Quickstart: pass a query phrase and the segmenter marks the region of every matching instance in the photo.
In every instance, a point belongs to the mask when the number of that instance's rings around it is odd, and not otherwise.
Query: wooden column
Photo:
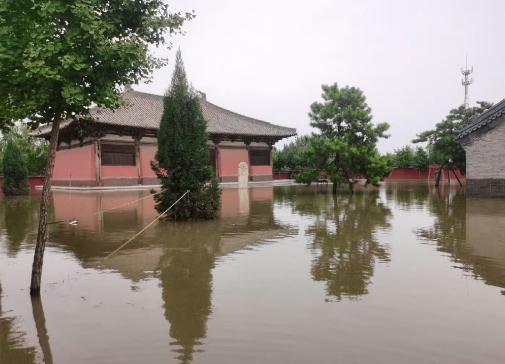
[[[273,145],[270,141],[268,144],[269,147],[269,151],[270,165],[272,168],[272,172],[273,170]]]
[[[250,149],[250,141],[244,141],[244,143],[246,147],[248,158],[247,162],[248,166],[248,171],[249,181],[252,181],[251,166]]]
[[[101,174],[101,153],[100,142],[97,138],[94,142],[95,148],[95,161],[96,181],[96,186],[100,186],[102,185]]]
[[[216,176],[219,182],[220,180],[221,182],[220,167],[220,159],[219,140],[214,140],[213,143],[214,143],[215,153],[215,164]]]
[[[137,169],[138,182],[138,186],[139,185],[143,184],[142,177],[141,163],[140,156],[140,137],[136,136],[134,139],[135,147],[135,161]]]

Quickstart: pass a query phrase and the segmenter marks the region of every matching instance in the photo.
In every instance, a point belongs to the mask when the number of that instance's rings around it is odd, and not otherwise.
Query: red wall
[[[268,166],[250,166],[249,172],[251,176],[269,176],[271,177],[273,172],[272,171],[272,166],[270,165],[266,165]]]
[[[287,180],[292,178],[293,174],[292,172],[284,172],[276,171],[278,172],[273,172],[273,179],[276,180]]]
[[[424,171],[419,171],[413,168],[397,168],[393,170],[389,176],[385,178],[386,181],[407,180],[435,180],[439,165],[430,165],[428,169]],[[465,176],[458,170],[454,170],[460,180],[464,180]],[[442,172],[441,181],[447,181],[447,171]],[[454,174],[450,171],[450,179],[456,181]]]
[[[138,174],[136,166],[108,166],[101,166],[101,174],[102,180],[122,178],[129,179],[138,179]]]
[[[387,178],[386,176],[386,180],[411,180],[428,179],[429,177],[429,170],[421,171],[414,169],[408,168],[395,168]]]
[[[80,182],[89,183],[95,183],[96,179],[95,145],[88,145],[78,148],[59,150],[56,154],[53,176],[53,181],[75,181],[77,186]]]
[[[140,148],[140,152],[141,172],[143,178],[157,178],[151,167],[151,161],[155,160],[155,157],[157,149],[156,145],[142,145]]]
[[[78,186],[94,186],[96,182],[96,172],[95,149],[94,145],[87,145],[87,146],[70,149],[59,150],[56,155],[55,167],[53,176],[53,180],[59,184]],[[220,147],[218,154],[218,174],[223,182],[237,181],[238,175],[238,165],[242,162],[249,164],[249,154],[247,148],[234,148]],[[130,185],[138,183],[138,171],[136,166],[101,166],[100,172],[103,185],[107,186],[116,185]],[[150,184],[157,183],[156,176],[151,168],[151,161],[154,160],[157,148],[155,145],[140,145],[140,172],[144,184]],[[271,180],[272,172],[272,166],[249,166],[249,173],[251,177],[269,177]]]
[[[238,177],[238,166],[240,162],[245,162],[249,165],[249,159],[248,150],[244,148],[227,148],[219,147],[219,163],[218,161],[219,168],[219,175],[224,181],[232,179],[236,181]]]

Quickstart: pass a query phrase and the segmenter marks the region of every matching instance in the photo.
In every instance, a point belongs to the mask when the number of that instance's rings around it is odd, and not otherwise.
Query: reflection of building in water
[[[459,194],[451,198],[445,195],[439,196],[432,196],[429,201],[429,208],[435,218],[434,226],[419,230],[418,235],[422,238],[436,242],[439,250],[450,254],[454,261],[461,264],[464,270],[472,273],[476,278],[481,279],[488,284],[505,288],[505,205],[501,199],[468,199],[463,195]]]
[[[381,201],[377,191],[372,191],[367,193],[345,194],[334,195],[330,194],[301,193],[284,195],[282,190],[276,197],[282,200],[291,198],[292,207],[300,214],[312,217],[314,222],[308,227],[306,233],[313,238],[311,247],[315,255],[312,265],[311,273],[314,280],[325,282],[328,295],[339,300],[343,297],[356,297],[368,293],[368,286],[374,273],[375,261],[389,261],[389,250],[380,242],[376,235],[379,230],[388,228],[391,212]]]
[[[14,328],[14,319],[4,317],[4,313],[2,311],[2,289],[0,283],[0,363],[14,363],[27,364],[36,362],[36,350],[32,347],[24,347],[23,338]]]
[[[206,327],[211,308],[212,282],[212,271],[217,257],[290,234],[291,230],[275,221],[273,210],[273,188],[248,189],[246,195],[238,189],[223,189],[221,215],[219,219],[207,221],[164,222],[158,223],[118,253],[107,260],[102,259],[157,216],[152,196],[116,210],[95,214],[98,210],[106,210],[146,196],[147,192],[70,194],[66,192],[54,192],[54,212],[58,220],[67,220],[71,218],[83,219],[79,226],[60,225],[53,230],[50,240],[61,248],[73,252],[84,267],[99,269],[112,269],[128,279],[135,281],[154,276],[160,278],[166,318],[170,323],[170,335],[173,339],[174,350],[182,363],[191,362],[194,350],[206,336]]]
[[[107,260],[103,261],[104,257],[158,216],[154,206],[154,201],[146,191],[127,191],[119,193],[79,193],[53,192],[55,220],[64,221],[75,218],[80,222],[78,227],[60,224],[52,230],[51,237],[55,244],[73,252],[85,267],[115,269],[129,279],[137,280],[148,276],[159,268],[160,258],[163,254],[166,245],[184,238],[177,230],[177,226],[186,224],[181,222],[160,223],[149,229],[119,253]],[[221,219],[212,220],[213,230],[219,234],[219,247],[215,255],[227,254],[243,248],[248,245],[274,238],[286,233],[286,228],[280,226],[275,222],[273,214],[273,187],[248,189],[246,195],[238,189],[224,189],[222,196]],[[199,222],[192,231],[183,233],[190,234],[196,241],[202,237],[201,226],[204,222]]]

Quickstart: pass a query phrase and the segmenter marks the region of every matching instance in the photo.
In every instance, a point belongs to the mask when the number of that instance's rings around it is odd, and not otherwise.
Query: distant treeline
[[[304,157],[311,140],[317,136],[307,135],[298,137],[293,141],[285,145],[279,150],[275,150],[273,156],[273,166],[275,171],[298,171],[304,169]],[[437,163],[434,153],[430,152],[429,148],[419,147],[413,147],[408,145],[394,151],[393,153],[389,153],[384,156],[388,161],[391,168],[413,168],[417,170],[426,170],[430,164]]]

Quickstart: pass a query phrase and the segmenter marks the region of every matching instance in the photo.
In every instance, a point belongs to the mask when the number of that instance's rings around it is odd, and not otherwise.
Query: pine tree
[[[314,102],[310,108],[311,126],[319,129],[320,133],[314,136],[305,152],[303,163],[306,169],[297,176],[297,181],[307,184],[318,180],[320,171],[324,171],[333,183],[333,192],[336,193],[338,184],[347,183],[351,192],[358,180],[356,177],[364,177],[367,183],[377,185],[381,179],[389,174],[391,169],[387,159],[379,155],[376,146],[379,139],[388,137],[386,132],[390,126],[386,123],[373,124],[371,110],[362,91],[355,87],[348,87],[340,88],[336,83],[332,85],[323,85],[322,102]]]
[[[3,190],[6,195],[22,195],[29,193],[28,174],[26,164],[16,144],[10,139],[9,139],[5,148],[3,159],[3,175],[4,173]]]
[[[206,123],[203,117],[200,102],[200,96],[189,87],[180,51],[178,51],[176,57],[176,63],[171,85],[164,96],[164,110],[161,121],[158,136],[158,150],[156,156],[156,162],[151,164],[162,185],[162,192],[156,196],[156,208],[160,213],[164,211],[189,189],[190,192],[167,213],[167,218],[174,219],[209,219],[215,217],[220,207],[220,192],[214,172],[209,164]]]

